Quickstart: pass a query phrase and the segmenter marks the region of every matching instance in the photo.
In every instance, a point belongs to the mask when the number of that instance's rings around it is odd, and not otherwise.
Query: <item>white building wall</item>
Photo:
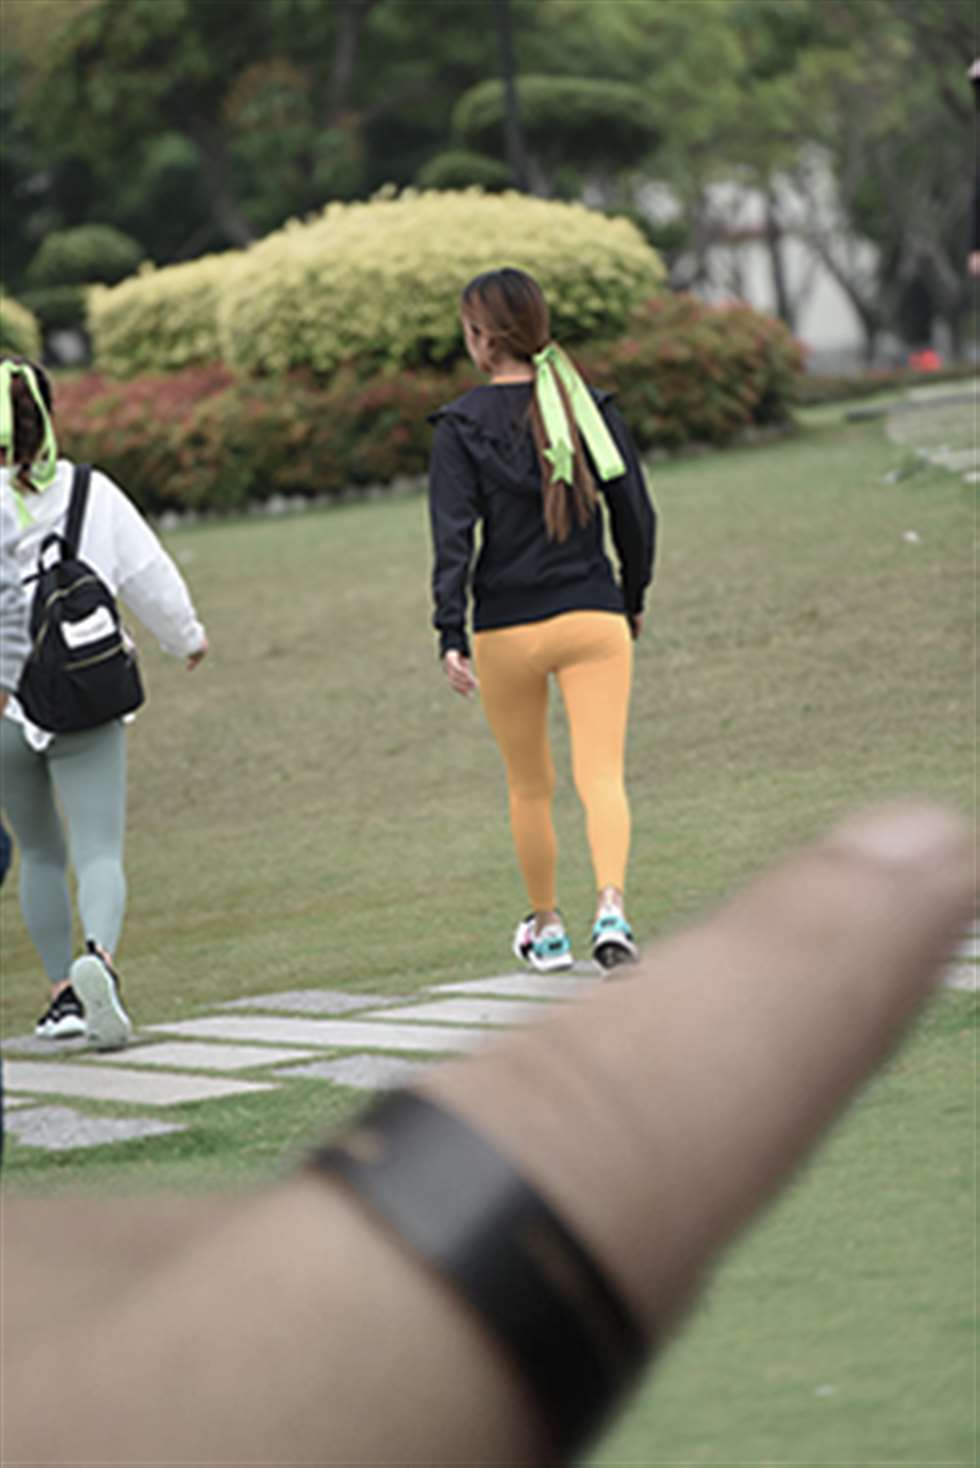
[[[781,246],[787,291],[795,316],[795,335],[807,347],[810,368],[819,371],[846,370],[863,362],[864,336],[859,317],[842,287],[793,226],[804,220],[805,204],[786,181],[779,181],[779,214],[784,232]],[[762,194],[732,181],[711,185],[706,198],[713,242],[706,252],[707,281],[694,286],[696,294],[715,304],[739,300],[773,316],[778,310],[769,249],[765,239],[765,202]],[[658,222],[668,220],[680,213],[678,203],[667,188],[653,183],[641,191],[639,206]],[[872,278],[877,266],[877,250],[867,241],[851,241],[851,267]],[[836,208],[833,181],[828,173],[820,204],[824,227],[833,220]],[[681,278],[696,276],[695,259],[683,257],[676,262],[676,274]],[[888,342],[879,344],[879,350],[888,353]]]
[[[788,235],[782,241],[783,265],[787,290],[795,315],[794,333],[807,349],[808,361],[816,370],[834,370],[855,364],[863,358],[864,338],[859,318],[844,291],[802,240]],[[764,240],[752,239],[712,246],[708,253],[709,284],[697,287],[697,294],[714,304],[738,299],[765,313],[777,315],[777,300],[769,252]]]

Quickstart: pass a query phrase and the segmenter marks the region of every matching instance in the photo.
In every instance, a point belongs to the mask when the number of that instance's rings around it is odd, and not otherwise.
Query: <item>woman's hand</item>
[[[642,631],[643,623],[643,613],[637,613],[635,614],[628,614],[627,618],[631,636],[634,641],[638,639]]]
[[[465,697],[470,697],[478,690],[479,684],[467,657],[457,650],[451,650],[445,653],[443,661],[447,677],[453,690]]]
[[[197,667],[207,654],[209,649],[209,644],[206,636],[199,647],[194,651],[188,655],[186,663],[187,670],[190,671]]]

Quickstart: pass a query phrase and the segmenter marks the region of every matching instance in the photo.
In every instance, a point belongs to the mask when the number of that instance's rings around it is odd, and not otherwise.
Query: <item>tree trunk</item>
[[[516,69],[511,18],[510,0],[494,0],[494,5],[500,49],[501,71],[504,87],[505,109],[505,134],[508,159],[516,186],[523,192],[529,192],[529,172],[527,152],[520,120],[519,103],[516,84]]]
[[[349,109],[363,24],[365,19],[378,0],[347,0],[338,7],[338,32],[327,87],[327,126],[335,125],[338,119]]]
[[[852,302],[858,315],[864,338],[862,357],[866,367],[874,366],[878,338],[880,331],[880,322],[877,315],[862,308],[852,298]]]
[[[958,365],[965,360],[964,345],[964,327],[965,313],[950,312],[941,316],[949,332],[950,352],[953,362]]]
[[[191,131],[201,150],[202,166],[207,192],[207,204],[212,217],[231,245],[243,248],[252,243],[256,236],[240,205],[233,183],[231,162],[225,139],[218,130],[200,125]]]
[[[769,258],[771,278],[778,317],[794,332],[796,328],[795,312],[788,288],[783,250],[783,232],[771,183],[765,187],[765,237]]]
[[[850,303],[858,319],[864,338],[862,357],[867,366],[873,364],[877,342],[882,326],[882,312],[873,301],[871,291],[862,289],[848,270],[843,267],[834,255],[833,250],[824,245],[818,238],[814,237],[809,242]]]

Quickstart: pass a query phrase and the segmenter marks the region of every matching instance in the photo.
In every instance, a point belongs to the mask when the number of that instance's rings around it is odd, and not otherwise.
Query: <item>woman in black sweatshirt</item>
[[[644,594],[652,575],[656,521],[634,445],[608,395],[589,391],[564,353],[550,339],[548,307],[538,284],[521,270],[506,268],[477,276],[463,291],[461,313],[467,349],[476,366],[491,378],[434,414],[436,425],[430,472],[430,512],[434,551],[433,589],[442,658],[451,687],[467,696],[480,687],[483,705],[506,766],[513,836],[532,912],[515,931],[514,952],[542,972],[565,968],[572,964],[571,947],[557,907],[555,838],[551,815],[554,775],[547,730],[549,676],[556,675],[569,719],[574,779],[584,808],[598,895],[592,938],[592,955],[605,968],[636,958],[637,949],[622,906],[631,824],[622,773],[632,665],[632,641],[641,631]],[[606,506],[619,566],[618,579],[604,553],[601,502]],[[475,675],[467,635],[467,602],[472,593]],[[471,574],[476,525],[481,527],[480,548]]]

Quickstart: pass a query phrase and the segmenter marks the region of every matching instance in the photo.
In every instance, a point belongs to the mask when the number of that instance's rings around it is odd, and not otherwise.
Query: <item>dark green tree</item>
[[[25,112],[46,162],[71,162],[92,179],[97,217],[133,232],[157,261],[178,258],[229,245],[244,245],[292,215],[315,209],[331,198],[362,195],[386,181],[407,182],[445,133],[455,92],[485,70],[495,45],[490,8],[480,0],[486,24],[482,31],[449,0],[407,6],[396,0],[220,0],[84,0],[33,59],[34,78]]]
[[[574,172],[579,179],[634,167],[654,149],[660,132],[650,100],[641,89],[621,81],[583,77],[522,74],[516,84],[523,125],[538,190],[549,193],[562,173]],[[453,130],[464,142],[491,154],[500,152],[504,142],[507,111],[506,91],[502,80],[489,80],[478,84],[462,96],[453,113]]]

